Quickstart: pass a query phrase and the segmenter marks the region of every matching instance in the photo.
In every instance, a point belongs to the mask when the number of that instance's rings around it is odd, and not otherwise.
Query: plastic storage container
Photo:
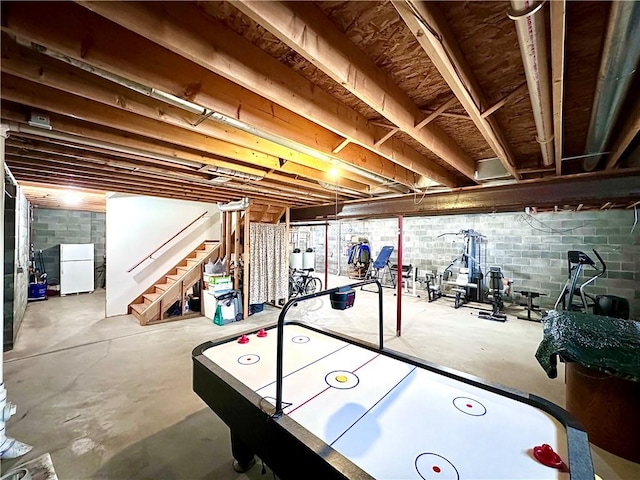
[[[290,261],[289,259],[290,268],[295,269],[302,269],[303,267],[303,256],[302,252],[294,250],[290,255]]]
[[[309,248],[303,254],[303,266],[302,268],[306,269],[311,268],[315,268],[315,254],[313,250],[314,249]]]

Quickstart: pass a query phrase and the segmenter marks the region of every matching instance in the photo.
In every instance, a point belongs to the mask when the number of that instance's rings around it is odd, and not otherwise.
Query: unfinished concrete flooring
[[[280,310],[270,307],[246,320],[220,327],[203,317],[171,323],[141,327],[132,315],[104,318],[104,289],[90,294],[54,298],[29,305],[14,350],[5,354],[5,382],[10,400],[18,405],[18,413],[7,423],[7,434],[35,447],[24,458],[2,462],[3,473],[24,461],[49,451],[59,479],[256,479],[272,477],[262,475],[259,461],[247,474],[233,472],[228,429],[193,392],[191,386],[191,350],[205,341],[268,325],[276,320]],[[429,304],[425,298],[403,297],[402,337],[396,337],[396,305],[392,290],[385,290],[385,341],[387,347],[535,394],[564,406],[564,378],[549,380],[533,356],[541,338],[541,324],[517,319],[511,314],[506,324],[479,319],[475,308],[454,309],[446,298]],[[358,291],[355,308],[336,313],[327,307],[328,300],[316,300],[291,310],[291,316],[373,343],[378,337],[375,294]],[[593,447],[595,470],[605,480],[640,479],[640,466]],[[330,278],[330,287],[349,282],[347,278]]]

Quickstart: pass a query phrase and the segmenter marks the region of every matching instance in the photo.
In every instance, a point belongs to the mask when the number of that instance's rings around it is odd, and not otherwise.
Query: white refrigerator
[[[60,294],[63,295],[74,293],[87,292],[93,292],[94,288],[94,244],[60,244]]]

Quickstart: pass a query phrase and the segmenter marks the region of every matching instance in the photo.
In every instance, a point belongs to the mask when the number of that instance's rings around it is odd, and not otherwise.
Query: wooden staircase
[[[185,314],[183,302],[186,294],[193,285],[202,279],[203,266],[210,258],[214,261],[219,257],[220,245],[218,241],[205,241],[187,257],[183,259],[180,263],[129,305],[129,312],[139,319],[140,325],[146,325],[201,316],[199,312],[189,312]],[[166,314],[176,301],[180,301],[180,315],[169,316]]]

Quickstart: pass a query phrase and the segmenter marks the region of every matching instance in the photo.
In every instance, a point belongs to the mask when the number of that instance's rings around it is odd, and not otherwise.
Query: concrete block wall
[[[464,229],[473,229],[487,237],[482,243],[482,270],[486,276],[490,266],[500,266],[505,276],[513,280],[513,290],[534,290],[546,295],[540,298],[542,308],[552,308],[567,278],[567,250],[582,250],[595,260],[594,247],[607,263],[607,273],[587,290],[591,295],[610,294],[629,299],[632,318],[640,319],[640,226],[634,227],[634,210],[608,210],[601,211],[540,213],[535,215],[516,213],[422,217],[404,217],[403,222],[403,263],[418,266],[420,278],[427,271],[442,272],[453,258],[463,251],[463,238],[455,235],[439,236],[445,233],[454,233]],[[329,271],[336,274],[339,260],[341,275],[346,273],[347,236],[354,235],[369,238],[374,260],[383,245],[391,245],[396,247],[390,261],[397,262],[397,243],[398,223],[397,218],[334,223],[329,226]],[[311,228],[316,250],[316,270],[324,271],[324,226]],[[583,275],[581,282],[588,278]]]
[[[19,188],[17,197],[16,216],[16,235],[15,256],[16,266],[15,281],[14,304],[14,339],[17,338],[18,331],[26,310],[28,293],[29,277],[28,265],[29,259],[29,234],[28,230],[29,214],[29,204],[21,188]]]
[[[59,245],[69,243],[94,243],[94,259],[95,275],[94,279],[96,288],[102,287],[105,268],[105,249],[106,215],[102,213],[74,210],[64,210],[40,208],[34,208],[31,229],[32,242],[36,251],[42,250],[46,270],[50,281],[59,283],[60,273]]]

